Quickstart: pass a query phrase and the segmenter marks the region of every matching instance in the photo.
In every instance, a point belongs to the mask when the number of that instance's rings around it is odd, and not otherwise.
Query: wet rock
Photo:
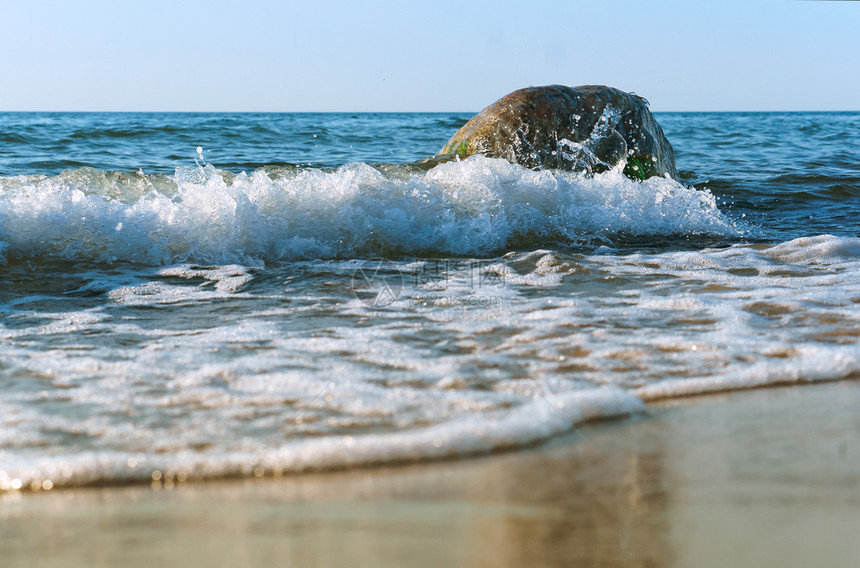
[[[633,179],[645,179],[652,176],[678,177],[672,147],[648,107],[647,101],[637,95],[606,86],[583,86],[574,88],[558,85],[520,89],[506,96],[484,109],[457,132],[434,158],[442,160],[455,155],[462,157],[478,154],[501,158],[534,169],[556,169],[597,173],[608,170],[625,160],[624,174]]]

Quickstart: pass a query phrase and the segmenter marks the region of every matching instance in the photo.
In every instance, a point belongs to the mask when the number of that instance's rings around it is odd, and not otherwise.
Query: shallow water
[[[102,565],[146,568],[177,562],[187,567],[267,565],[276,557],[290,564],[321,566],[519,566],[568,567],[574,565],[759,568],[763,566],[857,568],[857,512],[860,502],[860,428],[855,411],[860,404],[860,380],[793,388],[761,389],[682,401],[670,400],[651,410],[648,418],[590,424],[535,448],[474,459],[266,479],[71,490],[34,495],[4,494],[0,500],[0,554],[6,566],[30,566],[36,550],[40,568],[91,568],[94,556]],[[134,546],[141,541],[158,542],[158,546]]]
[[[167,481],[227,475],[267,475],[474,454],[536,442],[569,430],[583,419],[639,412],[647,400],[733,388],[851,377],[860,372],[860,220],[859,113],[804,113],[658,114],[676,153],[683,183],[659,178],[634,183],[613,171],[590,178],[561,172],[535,172],[482,156],[434,166],[419,161],[437,151],[468,114],[94,114],[6,113],[0,121],[0,489],[157,479]]]

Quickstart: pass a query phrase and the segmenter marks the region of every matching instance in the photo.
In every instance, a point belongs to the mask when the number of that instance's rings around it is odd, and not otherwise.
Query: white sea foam
[[[643,401],[767,385],[845,379],[860,374],[860,239],[820,235],[777,244],[630,254],[604,247],[587,256],[543,248],[481,259],[419,259],[383,263],[383,276],[398,279],[385,303],[370,302],[355,292],[356,276],[373,264],[359,259],[295,261],[266,267],[259,260],[351,254],[379,241],[409,249],[477,251],[500,246],[524,227],[577,238],[611,232],[657,234],[734,231],[708,195],[660,178],[637,184],[613,173],[587,178],[531,171],[483,158],[440,166],[427,173],[384,174],[365,166],[227,178],[210,169],[188,171],[160,190],[102,188],[97,192],[74,189],[59,178],[30,179],[4,189],[3,230],[9,258],[83,258],[108,262],[106,267],[52,273],[61,282],[30,282],[29,269],[14,264],[3,269],[22,280],[0,297],[3,393],[0,397],[0,489],[35,486],[48,479],[55,486],[148,480],[155,470],[165,480],[331,469],[468,455],[530,444],[567,431],[584,420],[642,411]],[[178,258],[220,261],[214,265],[113,266],[112,258],[157,264]],[[40,195],[27,223],[18,218],[26,192]],[[62,222],[85,210],[94,224]]]
[[[89,309],[48,312],[38,307],[47,297],[4,307],[10,317],[38,318],[33,326],[1,325],[7,376],[33,377],[2,396],[0,486],[31,486],[49,478],[54,486],[144,480],[155,470],[165,476],[206,477],[353,467],[473,454],[533,443],[566,431],[582,420],[642,410],[641,401],[771,385],[844,379],[860,374],[860,350],[856,341],[860,309],[860,240],[825,235],[769,246],[738,245],[722,249],[623,255],[566,256],[547,250],[509,254],[495,261],[447,266],[438,278],[405,282],[399,297],[383,310],[358,301],[342,302],[328,317],[324,307],[346,298],[302,284],[260,292],[253,289],[259,268],[179,265],[106,278],[85,288],[108,289],[108,304]],[[356,261],[297,263],[332,286],[357,266]],[[214,321],[183,318],[182,308],[220,301],[227,315],[204,311]],[[154,324],[137,323],[138,311],[118,318],[115,309],[174,309]],[[43,452],[57,436],[88,440],[79,450]],[[334,318],[329,325],[307,329],[292,324],[310,316]],[[423,273],[431,260],[398,263],[404,273]],[[501,302],[485,304],[461,301],[478,295],[496,295]],[[249,312],[229,306],[251,301],[256,307]],[[451,301],[423,301],[431,291]],[[359,325],[370,316],[376,319],[370,328]],[[63,412],[45,412],[60,403]]]
[[[640,388],[633,391],[642,401],[647,401],[733,390],[740,390],[770,386],[798,384],[837,380],[860,375],[860,349],[855,345],[848,346],[824,346],[795,350],[789,361],[776,360],[762,361],[743,368],[717,374],[711,377],[660,381],[655,384]]]
[[[231,175],[209,166],[178,169],[172,179],[150,176],[106,173],[93,170],[73,170],[55,177],[27,176],[0,179],[0,258],[47,258],[104,262],[124,261],[155,265],[182,262],[224,263],[365,256],[394,251],[476,254],[502,249],[523,239],[586,241],[605,239],[615,234],[648,235],[695,234],[738,235],[738,228],[718,210],[713,195],[659,177],[636,183],[616,170],[592,177],[566,173],[528,170],[504,161],[475,156],[463,161],[442,164],[429,171],[384,173],[365,164],[350,164],[333,171],[311,169]]]
[[[201,455],[186,450],[169,457],[132,452],[84,453],[56,458],[46,457],[34,462],[20,463],[13,457],[0,452],[0,490],[38,485],[49,478],[54,486],[80,485],[94,483],[140,481],[155,479],[187,479],[257,474],[277,474],[338,469],[421,460],[468,456],[496,450],[521,447],[567,431],[583,421],[625,415],[643,411],[642,403],[635,397],[619,390],[603,389],[546,397],[511,411],[464,418],[415,431],[356,436],[345,435],[285,444],[281,436],[274,436],[258,449],[227,454]]]

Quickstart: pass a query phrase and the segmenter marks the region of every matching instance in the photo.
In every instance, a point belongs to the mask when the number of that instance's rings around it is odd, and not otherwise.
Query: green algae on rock
[[[611,87],[590,85],[573,88],[559,85],[519,89],[487,107],[456,132],[435,158],[440,159],[450,156],[464,157],[477,154],[500,158],[534,169],[558,169],[591,173],[603,172],[625,161],[624,174],[631,178],[642,180],[654,176],[678,177],[672,148],[643,98]]]

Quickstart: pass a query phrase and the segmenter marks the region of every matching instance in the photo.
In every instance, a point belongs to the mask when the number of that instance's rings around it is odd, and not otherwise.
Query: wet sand
[[[461,461],[286,478],[187,484],[170,488],[164,486],[69,490],[5,495],[0,502],[0,565],[4,567],[191,566],[576,566],[778,567],[860,567],[860,380],[837,383],[758,390],[669,402],[651,407],[648,414],[623,421],[582,426],[574,434],[524,451]]]

